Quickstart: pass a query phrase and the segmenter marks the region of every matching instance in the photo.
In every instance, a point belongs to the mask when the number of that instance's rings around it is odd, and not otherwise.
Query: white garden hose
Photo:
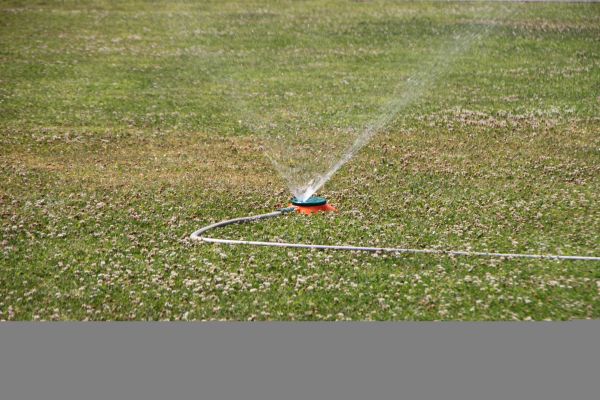
[[[192,233],[190,237],[192,240],[223,244],[236,245],[247,245],[310,249],[382,252],[396,254],[425,254],[455,256],[488,257],[492,257],[509,259],[514,258],[542,259],[557,260],[600,261],[600,257],[590,256],[564,255],[534,254],[502,253],[467,251],[431,249],[390,248],[382,247],[347,246],[339,245],[326,245],[295,243],[254,241],[214,238],[203,236],[207,231],[233,224],[250,222],[269,218],[273,218],[291,212],[295,211],[295,207],[288,207],[269,213],[226,220],[206,226]]]

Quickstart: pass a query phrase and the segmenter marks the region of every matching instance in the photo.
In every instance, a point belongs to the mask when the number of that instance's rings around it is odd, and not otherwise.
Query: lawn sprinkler
[[[292,207],[298,212],[306,215],[310,215],[314,213],[322,212],[326,212],[337,211],[336,208],[328,204],[326,199],[322,197],[312,196],[306,200],[300,200],[295,197],[291,199],[290,207]]]

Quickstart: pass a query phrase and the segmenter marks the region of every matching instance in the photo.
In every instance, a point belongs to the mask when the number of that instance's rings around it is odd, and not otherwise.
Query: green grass
[[[356,78],[357,90],[372,93],[374,103],[384,101],[368,90],[369,75],[390,71],[385,86],[407,78],[418,66],[428,43],[437,43],[472,11],[470,3],[335,1],[253,2],[3,1],[0,10],[0,320],[59,319],[403,319],[418,320],[575,319],[600,317],[600,263],[381,255],[193,244],[187,236],[198,227],[226,218],[266,212],[286,204],[290,193],[261,152],[262,138],[239,122],[243,113],[263,107],[268,98],[247,97],[242,112],[236,100],[251,87],[261,87],[268,95],[287,85],[301,92],[315,85],[335,84],[330,78],[342,69]],[[321,191],[341,212],[308,218],[295,215],[214,232],[223,237],[324,243],[591,255],[600,255],[600,4],[517,4],[508,22],[479,21],[492,27],[489,36],[447,70],[431,92],[409,108],[344,167]],[[298,99],[306,109],[322,108],[318,95]],[[341,91],[335,106],[352,103],[352,90]]]

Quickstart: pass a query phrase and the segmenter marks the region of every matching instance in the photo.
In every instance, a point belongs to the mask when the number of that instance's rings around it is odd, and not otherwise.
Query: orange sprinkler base
[[[291,207],[295,207],[296,211],[296,212],[301,213],[306,215],[310,215],[314,213],[323,212],[337,212],[336,208],[328,204],[319,205],[313,206],[304,206],[294,205],[290,204]]]

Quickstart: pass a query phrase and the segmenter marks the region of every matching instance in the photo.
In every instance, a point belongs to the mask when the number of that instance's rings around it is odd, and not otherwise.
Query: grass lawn
[[[348,1],[204,2],[0,1],[0,320],[61,319],[119,320],[138,319],[330,320],[361,319],[562,320],[600,317],[600,262],[568,262],[409,255],[404,256],[194,244],[187,237],[199,227],[223,219],[267,212],[286,205],[291,194],[262,152],[265,138],[245,125],[243,119],[267,103],[259,96],[245,98],[243,112],[238,99],[259,86],[268,92],[274,79],[302,91],[306,85],[327,85],[343,65],[359,83],[380,71],[389,71],[387,85],[407,78],[418,66],[418,49],[426,49],[477,6],[467,3]],[[407,108],[319,191],[340,211],[308,218],[297,214],[217,231],[213,236],[318,243],[588,255],[600,255],[600,4],[514,3],[514,13],[506,20],[480,19],[490,34],[459,58],[418,102]],[[299,99],[308,108],[321,109],[318,95]],[[351,103],[352,90],[339,90],[339,105]],[[352,85],[379,100],[371,88]],[[306,74],[284,73],[306,66]]]

